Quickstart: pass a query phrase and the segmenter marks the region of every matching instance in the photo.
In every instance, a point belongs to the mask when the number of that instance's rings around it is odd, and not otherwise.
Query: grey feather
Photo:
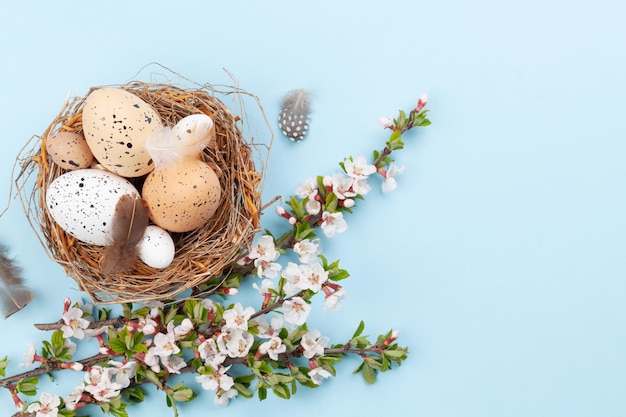
[[[297,89],[289,92],[283,97],[282,105],[278,120],[278,125],[284,135],[292,141],[299,141],[305,138],[309,129],[311,109],[311,93],[303,89]]]
[[[0,299],[5,317],[5,319],[20,310],[30,302],[34,296],[33,292],[26,288],[21,277],[21,270],[16,265],[12,259],[8,258],[7,253],[7,249],[4,245],[0,245]]]

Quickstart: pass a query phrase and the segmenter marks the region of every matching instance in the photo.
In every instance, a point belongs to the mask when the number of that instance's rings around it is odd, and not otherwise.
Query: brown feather
[[[14,264],[13,260],[7,257],[7,248],[0,244],[0,298],[4,313],[6,318],[20,310],[30,302],[34,296],[33,292],[27,289],[24,284],[21,275],[21,270]]]
[[[148,225],[149,220],[148,213],[148,207],[145,201],[139,196],[126,194],[121,197],[116,205],[114,216],[112,222],[112,232],[110,242],[104,251],[102,263],[102,271],[107,274],[112,273],[125,272],[132,268],[138,258],[138,245],[141,240]]]

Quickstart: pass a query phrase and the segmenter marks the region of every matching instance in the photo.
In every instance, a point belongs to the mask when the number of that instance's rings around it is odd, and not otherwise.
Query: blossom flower
[[[327,345],[329,341],[328,337],[320,335],[320,331],[316,329],[312,329],[303,335],[300,343],[304,350],[303,356],[310,359],[317,355],[324,355],[324,349]]]
[[[272,337],[267,341],[263,343],[259,346],[259,352],[262,354],[266,354],[273,360],[278,360],[278,354],[282,353],[286,351],[286,345],[284,345],[279,337]]]
[[[196,382],[201,383],[203,390],[215,390],[219,389],[228,390],[232,388],[234,384],[233,378],[226,373],[230,368],[230,366],[226,367],[222,366],[218,366],[213,369],[211,369],[213,372],[206,374],[201,374],[195,377]]]
[[[180,348],[176,345],[176,337],[173,332],[169,332],[166,334],[158,332],[154,337],[154,354],[163,358],[166,358],[172,354],[176,354],[180,352]]]
[[[357,180],[366,178],[370,175],[376,172],[376,167],[372,164],[368,164],[365,157],[361,155],[361,156],[347,158],[343,160],[345,171],[348,176]]]
[[[327,237],[332,238],[335,233],[341,233],[347,230],[347,224],[343,217],[343,214],[340,212],[331,213],[326,211],[322,215],[322,222],[321,227],[323,232]]]
[[[216,405],[224,407],[228,405],[229,401],[229,400],[234,398],[238,395],[238,391],[234,388],[221,392],[218,392],[214,398],[214,402]]]
[[[261,286],[260,287],[257,283],[253,283],[252,286],[255,289],[260,293],[258,294],[264,295],[270,293],[270,289],[274,289],[274,282],[269,279],[265,279],[261,282]]]
[[[282,316],[278,315],[274,315],[271,319],[269,325],[264,315],[256,319],[257,328],[258,332],[258,337],[266,339],[278,336],[283,327],[284,322]]]
[[[311,177],[299,184],[295,191],[296,196],[302,199],[307,198],[312,199],[318,191],[317,177]]]
[[[244,331],[248,329],[248,321],[252,315],[256,311],[251,307],[247,307],[244,309],[241,303],[236,303],[233,307],[229,309],[224,311],[223,316],[224,321],[225,319],[225,326],[240,329]]]
[[[289,262],[286,267],[283,271],[281,275],[286,281],[286,282],[283,288],[287,295],[291,295],[295,294],[301,290],[305,288],[303,274],[300,266],[292,262]]]
[[[288,323],[297,325],[301,325],[305,323],[311,310],[311,306],[307,303],[300,297],[294,297],[284,301],[282,306],[284,313],[284,320]]]
[[[140,318],[137,323],[137,330],[141,332],[145,335],[153,335],[156,331],[158,324],[154,319],[148,316],[144,318]]]
[[[232,327],[224,326],[217,338],[217,344],[220,351],[227,354],[230,358],[244,357],[247,355],[254,341],[254,337],[249,333],[238,328]]]
[[[382,185],[382,191],[386,193],[395,190],[397,187],[397,183],[395,177],[403,173],[406,167],[398,167],[395,163],[391,163],[388,168],[384,173],[384,179]]]
[[[169,357],[165,358],[161,358],[161,361],[166,368],[169,373],[174,374],[180,374],[180,370],[187,366],[186,361],[182,357],[174,355],[170,355]]]
[[[311,290],[315,292],[320,291],[322,284],[326,282],[328,278],[328,271],[324,270],[323,266],[319,262],[312,264],[305,264],[300,267],[303,277],[303,287]]]
[[[64,324],[61,328],[64,338],[74,337],[78,339],[83,339],[85,335],[84,330],[89,326],[89,321],[83,318],[83,311],[79,308],[73,307],[63,314],[62,319]]]
[[[160,371],[159,356],[156,352],[157,352],[156,348],[153,346],[148,349],[148,350],[143,360],[145,364],[151,368],[151,370],[157,373]]]
[[[133,361],[129,361],[125,363],[120,362],[111,360],[109,363],[113,368],[112,374],[113,374],[115,382],[119,384],[122,388],[126,388],[131,384],[131,379],[135,377],[136,371],[137,363]]]
[[[359,179],[354,181],[352,187],[355,193],[359,195],[363,196],[367,194],[371,191],[371,187],[368,183],[366,178],[362,179]]]
[[[326,379],[332,376],[332,374],[328,371],[320,367],[318,367],[311,369],[308,373],[308,374],[314,384],[319,385]]]
[[[31,413],[35,413],[35,417],[57,417],[61,400],[59,396],[46,392],[42,392],[39,401],[29,405],[27,411]]]
[[[334,312],[338,311],[341,305],[341,301],[346,295],[346,291],[342,288],[341,288],[327,295],[324,302],[324,308],[323,306],[324,311],[328,309]]]
[[[394,125],[394,121],[393,117],[381,117],[379,120],[379,124],[384,128],[392,128]]]
[[[219,351],[215,339],[211,338],[203,341],[198,347],[198,352],[205,365],[214,368],[218,365],[222,364],[226,360],[226,355],[220,352]]]
[[[180,325],[173,327],[173,332],[175,336],[175,339],[178,340],[182,338],[191,332],[194,328],[194,326],[192,322],[189,318],[184,318],[186,319],[183,319]],[[172,324],[174,323],[169,323]]]
[[[37,353],[35,344],[31,342],[31,343],[28,344],[27,351],[25,352],[23,356],[24,356],[25,362],[19,364],[19,367],[25,367],[27,368],[33,366],[35,361],[39,359]]]
[[[91,394],[96,401],[103,402],[110,402],[110,399],[116,397],[120,394],[122,387],[119,383],[111,381],[110,378],[102,378],[97,384],[93,385],[85,385],[85,391]]]
[[[264,277],[273,278],[277,278],[278,274],[282,267],[279,263],[271,262],[262,258],[254,259],[254,265],[257,269],[257,276],[261,278]]]
[[[251,249],[248,255],[249,259],[261,259],[266,261],[271,262],[275,260],[280,256],[279,252],[275,248],[275,244],[272,236],[268,235],[264,235],[258,239],[258,240],[255,244],[251,245]]]
[[[311,263],[317,260],[317,258],[321,251],[320,244],[319,245],[320,239],[305,239],[295,243],[293,247],[294,252],[298,255],[299,261],[305,264]]]
[[[355,197],[356,195],[352,188],[354,179],[340,172],[330,175],[329,182],[331,187],[334,193],[339,200],[343,200],[347,198]]]
[[[82,384],[75,387],[69,395],[63,397],[65,408],[71,411],[77,410],[78,405],[81,401],[83,396],[85,386],[86,385]]]
[[[311,215],[316,215],[320,212],[322,207],[320,202],[314,199],[310,199],[306,202],[305,207],[306,212]]]

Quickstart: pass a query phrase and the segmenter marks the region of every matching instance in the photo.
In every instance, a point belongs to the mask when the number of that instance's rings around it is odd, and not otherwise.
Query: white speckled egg
[[[108,241],[111,231],[111,225],[116,205],[120,197],[125,194],[139,194],[136,188],[127,180],[110,172],[96,169],[81,169],[64,173],[49,184],[46,193],[46,205],[51,216],[62,229],[84,243],[105,246]]]
[[[175,245],[169,233],[156,225],[149,225],[146,229],[143,237],[138,246],[140,259],[146,264],[154,268],[162,269],[168,267],[173,261],[175,254]]]
[[[59,132],[46,138],[46,150],[54,163],[67,170],[72,170],[89,168],[93,162],[94,157],[83,135],[73,132]]]
[[[189,159],[163,169],[156,169],[147,176],[142,189],[142,197],[149,207],[151,220],[157,225],[171,232],[187,232],[199,228],[208,222],[215,213],[219,205],[221,194],[219,179],[213,170],[203,161],[196,159]]]
[[[163,127],[162,120],[158,114],[150,105],[134,94],[118,88],[102,88],[94,91],[87,97],[84,104],[82,117],[84,136],[96,159],[109,170],[123,177],[138,177],[146,174],[151,171],[154,167],[151,157],[144,147],[147,137],[161,131]]]

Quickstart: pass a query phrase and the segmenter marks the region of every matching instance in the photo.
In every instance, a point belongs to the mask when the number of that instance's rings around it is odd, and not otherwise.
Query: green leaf
[[[282,383],[274,385],[272,385],[272,390],[279,398],[288,399],[292,396],[291,395],[289,388],[286,384]]]
[[[237,390],[237,392],[245,398],[253,398],[253,394],[244,384],[237,382],[232,386]]]
[[[6,368],[8,365],[9,361],[7,356],[4,357],[4,358],[0,360],[0,376],[4,377],[5,375],[6,377]]]
[[[196,394],[192,389],[184,387],[173,392],[173,398],[175,401],[182,402],[188,402],[195,398]]]
[[[267,389],[263,387],[259,387],[258,392],[257,390],[258,396],[260,401],[265,400],[267,397]]]
[[[36,377],[32,377],[30,378],[26,378],[20,379],[16,385],[16,391],[25,395],[30,396],[34,396],[37,394],[37,390],[38,378]]]
[[[127,351],[126,345],[123,341],[118,338],[113,338],[115,339],[110,339],[108,340],[108,344],[111,349],[117,353],[121,354],[125,354]]]
[[[352,338],[355,338],[361,335],[365,327],[365,324],[363,320],[359,322],[359,324],[357,329],[353,335]]]
[[[362,365],[361,372],[362,375],[364,379],[368,384],[372,384],[376,382],[376,370],[370,365],[366,362],[364,361]]]
[[[134,403],[140,403],[144,401],[145,397],[145,391],[139,387],[135,386],[137,387],[131,387],[127,388],[122,391],[122,396],[126,399]]]

